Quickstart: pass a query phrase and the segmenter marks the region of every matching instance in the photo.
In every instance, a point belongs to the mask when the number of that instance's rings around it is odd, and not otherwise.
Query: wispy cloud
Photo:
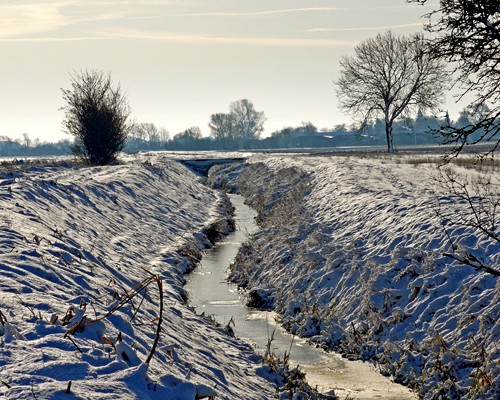
[[[120,10],[110,9],[110,5],[123,4],[138,4],[126,1],[120,2],[95,2],[95,6],[99,5],[101,8],[93,7],[91,13],[82,14],[76,11],[81,7],[90,7],[92,2],[87,2],[75,0],[58,0],[50,2],[38,3],[29,2],[21,4],[0,5],[0,41],[37,41],[38,38],[33,38],[34,34],[42,35],[48,32],[54,32],[54,37],[41,38],[41,41],[53,41],[82,40],[78,38],[71,38],[72,34],[66,28],[80,24],[93,22],[145,18],[137,15],[134,10],[124,8]],[[151,1],[151,3],[159,3],[164,4],[169,2],[159,2]],[[66,38],[57,38],[63,35],[70,35]],[[89,34],[92,39],[95,35]],[[105,4],[109,7],[104,8]]]
[[[117,28],[112,30],[102,31],[97,35],[91,36],[66,36],[62,37],[52,36],[43,36],[3,37],[0,36],[0,42],[32,42],[36,43],[61,42],[70,42],[104,40],[118,40],[122,39],[150,41],[160,41],[164,42],[188,44],[221,45],[242,45],[268,47],[354,47],[358,41],[315,38],[288,38],[266,37],[240,37],[201,35],[185,33],[163,32],[151,32],[138,30],[121,29]]]
[[[326,7],[309,7],[307,8],[299,8],[285,9],[269,10],[249,12],[211,12],[195,13],[183,14],[183,16],[191,16],[198,17],[202,16],[227,17],[245,17],[264,16],[282,14],[313,12],[335,11],[342,10],[342,8]]]
[[[396,29],[400,29],[418,27],[422,27],[424,23],[413,23],[409,24],[392,25],[373,27],[362,27],[340,28],[316,28],[305,30],[304,32],[320,33],[323,32],[338,32],[361,31],[370,31],[379,30]]]
[[[25,37],[18,37],[4,38],[0,37],[0,43],[4,43],[8,42],[15,43],[30,43],[28,42],[37,43],[74,42],[90,41],[103,40],[110,40],[111,38],[107,36],[90,36],[68,37],[43,36],[31,37],[27,36]]]
[[[141,8],[148,6],[156,6],[177,5],[181,5],[185,6],[190,0],[143,0],[139,2],[136,0],[135,1],[129,0],[108,0],[96,1],[88,0],[86,1],[79,1],[81,6],[91,7],[110,6],[125,5],[138,6]]]
[[[132,30],[116,30],[108,32],[109,38],[120,39],[130,39],[160,41],[193,44],[217,44],[240,45],[266,46],[273,47],[351,47],[357,44],[357,41],[328,39],[294,38],[258,37],[231,37],[175,33],[169,32],[151,32]]]
[[[0,4],[0,41],[37,42],[132,39],[191,43],[294,47],[350,47],[358,43],[352,40],[340,40],[310,36],[302,37],[275,37],[271,32],[268,38],[235,33],[226,35],[194,33],[185,33],[181,31],[163,32],[150,31],[147,26],[140,29],[127,29],[140,24],[129,24],[127,20],[158,18],[162,15],[175,15],[169,7],[161,7],[173,5],[192,6],[200,3],[193,0],[145,0],[140,2],[128,0],[47,0],[40,2],[29,0],[25,2],[19,1]],[[316,13],[329,15],[328,12],[345,11],[345,8],[333,7],[303,7],[236,12],[204,12],[181,14],[190,17],[260,17],[280,15]],[[315,28],[302,31],[309,33],[363,31],[370,31],[419,27],[421,23],[413,23],[374,27]],[[98,21],[117,21],[104,24],[90,24]]]
[[[52,31],[65,26],[70,23],[62,13],[60,9],[73,3],[69,1],[57,1],[53,2],[16,4],[6,5],[0,5],[0,38],[13,37],[42,32]]]

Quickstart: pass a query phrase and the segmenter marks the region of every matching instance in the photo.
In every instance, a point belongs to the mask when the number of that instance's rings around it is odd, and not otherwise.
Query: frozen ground
[[[327,348],[336,349],[348,357],[374,360],[383,372],[412,387],[427,399],[480,398],[491,399],[500,397],[500,284],[497,276],[460,263],[444,255],[448,253],[459,255],[467,251],[483,264],[498,267],[500,263],[500,243],[487,238],[478,229],[448,224],[443,230],[443,217],[454,219],[468,208],[436,183],[437,166],[417,157],[314,157],[261,155],[252,157],[247,164],[215,167],[210,178],[213,184],[243,194],[258,211],[262,230],[242,249],[232,269],[232,278],[277,311],[287,329]],[[479,180],[475,170],[454,166],[453,170],[459,178],[468,175],[473,183]],[[498,203],[499,188],[497,168],[486,174],[492,180],[491,193]]]
[[[272,385],[257,374],[260,363],[247,346],[233,339],[192,312],[185,303],[182,273],[193,267],[186,257],[198,257],[200,248],[209,244],[202,231],[216,222],[225,220],[227,210],[221,195],[201,184],[195,176],[178,163],[156,157],[153,163],[135,160],[132,164],[94,168],[76,168],[69,165],[3,167],[0,174],[0,398],[13,399],[85,398],[92,399],[200,399],[215,396],[222,399],[270,399],[276,392]],[[155,275],[163,281],[164,304],[159,342],[149,364],[145,362],[153,347],[159,319],[159,289]]]

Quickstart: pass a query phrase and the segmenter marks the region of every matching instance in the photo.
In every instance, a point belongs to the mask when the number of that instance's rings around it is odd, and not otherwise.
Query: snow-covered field
[[[90,399],[200,399],[215,396],[222,399],[270,399],[275,393],[273,386],[258,375],[259,361],[248,346],[232,338],[197,315],[186,305],[182,274],[194,266],[188,259],[198,257],[200,248],[209,244],[204,233],[218,220],[222,228],[227,217],[227,207],[221,194],[200,183],[198,178],[178,163],[156,156],[154,163],[136,161],[123,165],[80,169],[69,165],[49,166],[3,166],[0,175],[0,398],[21,399],[85,398]],[[159,295],[160,289],[157,276],[161,279],[164,304],[160,319]],[[161,330],[154,354],[156,332],[161,321]]]
[[[482,263],[497,268],[500,264],[500,243],[485,236],[478,229],[445,223],[447,218],[456,219],[468,210],[467,205],[453,197],[436,181],[437,165],[415,157],[351,156],[321,157],[261,155],[250,158],[247,164],[215,167],[211,172],[212,184],[243,194],[258,211],[261,230],[241,251],[232,269],[232,280],[263,297],[282,317],[282,322],[287,329],[327,348],[336,349],[349,357],[375,360],[383,372],[410,386],[426,399],[482,398],[489,399],[500,398],[500,285],[498,276],[462,264],[443,254],[452,253],[458,257],[466,251]],[[491,179],[490,194],[498,200],[499,193],[498,168],[487,173]],[[458,178],[468,175],[473,183],[478,181],[476,170],[452,166]]]
[[[123,165],[82,169],[68,164],[5,165],[0,168],[0,398],[17,399],[87,398],[92,399],[200,399],[214,396],[221,399],[272,399],[277,391],[263,376],[263,367],[251,348],[194,314],[186,303],[183,274],[191,269],[210,236],[227,225],[228,209],[224,195],[203,185],[198,178],[168,155],[130,156]],[[242,285],[257,291],[280,315],[286,328],[327,348],[335,348],[350,358],[374,359],[383,372],[412,387],[428,398],[494,398],[500,394],[500,285],[497,277],[442,255],[446,252],[460,255],[465,249],[484,264],[499,267],[500,245],[473,228],[447,225],[446,232],[438,215],[452,217],[467,209],[435,182],[436,164],[414,162],[408,157],[347,157],[254,155],[245,163],[216,167],[211,180],[244,195],[258,211],[262,230],[243,248],[232,271],[233,278]],[[493,194],[499,196],[498,169],[491,172]],[[472,170],[453,166],[458,175],[477,173]],[[160,311],[160,287],[165,300]],[[158,323],[162,325],[156,347]]]

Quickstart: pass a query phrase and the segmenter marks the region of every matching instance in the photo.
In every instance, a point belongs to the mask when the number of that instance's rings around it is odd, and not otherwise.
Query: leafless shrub
[[[75,155],[89,164],[94,165],[104,165],[114,162],[125,143],[130,127],[128,120],[130,110],[120,86],[113,87],[110,75],[105,75],[102,71],[90,70],[72,76],[71,89],[62,89],[63,97],[67,104],[64,108],[65,114],[64,126],[67,132],[75,137],[75,143],[72,150]]]

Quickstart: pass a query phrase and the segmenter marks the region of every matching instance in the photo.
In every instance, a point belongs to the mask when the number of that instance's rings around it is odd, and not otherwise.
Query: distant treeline
[[[365,126],[361,131],[345,125],[338,125],[330,130],[323,129],[319,130],[311,122],[303,123],[297,127],[287,127],[272,133],[270,137],[261,138],[257,135],[213,135],[204,138],[199,127],[192,127],[171,137],[164,128],[159,128],[151,123],[141,123],[134,125],[125,144],[124,151],[130,153],[152,150],[190,151],[211,150],[247,150],[309,148],[331,148],[349,146],[373,146],[386,144],[385,131],[385,126],[382,121],[378,120],[372,124]],[[394,123],[394,146],[439,144],[443,139],[435,133],[441,126],[449,126],[460,127],[471,123],[472,115],[462,112],[459,119],[453,122],[446,116],[442,118],[425,116],[419,113],[415,119],[408,118]],[[0,136],[0,156],[15,157],[67,155],[71,153],[71,140],[62,140],[55,143],[43,143],[38,140],[32,140],[25,133],[22,139],[13,140],[4,136]],[[480,136],[481,132],[477,131],[476,135]]]
[[[183,151],[218,150],[235,150],[308,148],[354,146],[385,145],[385,139],[384,134],[368,134],[364,132],[350,131],[334,131],[324,132],[316,131],[302,132],[300,128],[284,130],[282,134],[260,139],[217,139],[210,137],[187,137],[174,139],[151,141],[129,137],[123,150],[128,153],[135,153],[141,151],[156,151],[160,150]],[[28,146],[23,144],[21,140],[14,140],[0,136],[0,156],[7,157],[52,156],[71,154],[71,142],[67,140],[60,141],[55,143],[34,143]],[[395,145],[430,144],[439,143],[440,139],[428,132],[415,133],[405,130],[395,132]]]
[[[38,140],[31,140],[27,134],[23,134],[23,139],[14,140],[5,136],[0,136],[0,156],[5,157],[22,157],[45,156],[51,156],[66,155],[70,154],[71,141],[67,140],[61,140],[55,143],[47,142],[41,142]]]

